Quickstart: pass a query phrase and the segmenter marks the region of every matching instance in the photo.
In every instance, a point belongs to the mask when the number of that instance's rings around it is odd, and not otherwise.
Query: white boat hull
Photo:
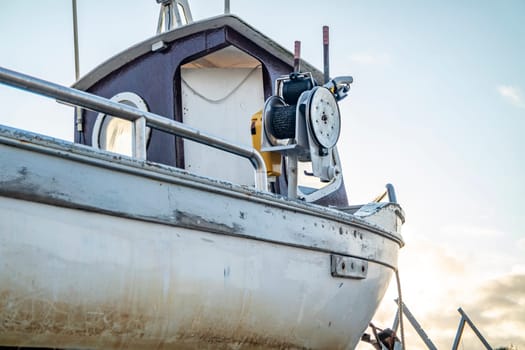
[[[396,264],[401,239],[348,214],[299,203],[291,203],[275,197],[159,167],[124,159],[112,162],[113,154],[95,153],[84,147],[13,136],[8,132],[0,136],[0,302],[0,345],[103,349],[127,348],[190,349],[214,348],[235,349],[280,348],[351,349],[355,347],[383,296]],[[333,255],[367,261],[366,277],[360,278],[332,277],[331,259]]]

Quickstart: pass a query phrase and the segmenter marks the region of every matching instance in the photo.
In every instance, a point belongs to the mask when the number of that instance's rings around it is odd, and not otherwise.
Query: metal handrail
[[[180,122],[174,121],[153,113],[139,110],[139,109],[79,90],[54,83],[0,67],[0,83],[15,87],[64,102],[68,104],[111,115],[131,121],[135,124],[135,147],[133,155],[140,159],[146,159],[146,139],[145,134],[146,126],[163,131],[215,148],[249,159],[256,171],[255,178],[256,189],[266,191],[267,187],[266,167],[262,156],[256,149],[237,144],[188,126]]]

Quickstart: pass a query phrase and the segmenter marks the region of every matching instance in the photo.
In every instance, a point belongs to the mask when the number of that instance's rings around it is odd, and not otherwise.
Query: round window
[[[97,148],[129,156],[133,156],[134,142],[134,127],[132,122],[127,120],[102,113],[99,113],[95,122],[92,137],[92,145]],[[114,96],[109,100],[116,102],[125,104],[144,111],[148,111],[146,104],[142,98],[135,93],[127,92],[123,92]],[[147,127],[146,132],[146,140],[149,140],[151,130]]]

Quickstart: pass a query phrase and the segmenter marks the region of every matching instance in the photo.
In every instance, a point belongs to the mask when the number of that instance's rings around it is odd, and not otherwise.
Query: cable
[[[212,99],[207,97],[200,93],[188,83],[185,79],[181,78],[181,80],[188,88],[191,91],[196,95],[202,99],[210,103],[214,104],[218,104],[224,101],[230,97],[232,95],[251,77],[251,75],[261,67],[261,65],[258,65],[252,69],[247,75],[247,76],[242,79],[239,84],[238,84],[227,94],[223,97],[218,99]]]

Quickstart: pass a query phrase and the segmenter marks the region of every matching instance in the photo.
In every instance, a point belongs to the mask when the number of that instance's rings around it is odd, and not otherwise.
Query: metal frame
[[[403,302],[400,303],[402,310],[402,312],[425,344],[429,350],[437,350],[437,348],[430,339],[426,333],[413,315]],[[400,323],[400,313],[397,311],[392,328],[396,332],[398,328]],[[394,302],[399,303],[398,298]],[[402,348],[406,348],[404,343]]]
[[[456,335],[452,346],[452,350],[457,350],[459,346],[464,329],[465,323],[469,325],[483,345],[487,350],[493,350],[493,349],[486,340],[477,328],[464,311],[463,311],[461,307],[456,310],[460,313],[461,317]],[[437,350],[437,348],[428,336],[416,319],[403,302],[401,302],[402,312],[412,325],[414,329],[423,341],[429,350]],[[398,311],[395,317],[392,328],[395,332],[399,325],[400,320]],[[398,298],[394,301],[398,304]]]
[[[187,0],[157,0],[157,3],[161,4],[161,8],[158,21],[157,28],[157,34],[169,31],[173,29],[193,22],[191,11]],[[177,25],[174,25],[174,17]],[[184,22],[182,21],[184,16]]]
[[[461,317],[458,327],[458,331],[457,331],[453,346],[452,345],[452,350],[457,350],[462,336],[465,324],[466,322],[470,326],[478,338],[487,350],[492,350],[492,348],[485,339],[474,324],[460,306],[457,311],[460,313]]]
[[[82,91],[67,87],[0,67],[0,82],[24,90],[48,97],[54,98],[62,102],[122,118],[134,122],[135,126],[135,149],[133,154],[141,159],[145,159],[146,151],[146,126],[167,132],[175,135],[249,159],[256,171],[255,180],[256,189],[267,192],[267,180],[265,163],[260,153],[255,149],[234,143],[185,125],[183,123],[168,119],[159,115],[122,104]]]

